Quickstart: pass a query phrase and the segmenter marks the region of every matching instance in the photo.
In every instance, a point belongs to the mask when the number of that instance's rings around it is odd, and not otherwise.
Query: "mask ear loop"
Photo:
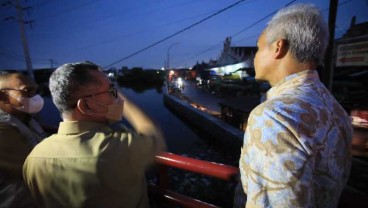
[[[93,112],[90,107],[89,107],[87,103],[87,99],[84,99],[80,98],[77,103],[77,107],[81,113],[87,116],[94,116],[105,117],[105,115],[103,114]],[[103,105],[100,104],[96,102],[96,104],[103,106]]]

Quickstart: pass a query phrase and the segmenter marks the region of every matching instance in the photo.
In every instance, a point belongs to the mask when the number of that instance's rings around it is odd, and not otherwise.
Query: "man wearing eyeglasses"
[[[24,182],[22,175],[22,166],[27,156],[35,145],[41,141],[46,135],[38,122],[30,115],[40,111],[43,106],[43,98],[37,94],[38,87],[36,83],[21,73],[16,71],[0,71],[0,207],[35,207],[35,203],[27,187]]]
[[[154,156],[165,149],[165,144],[160,130],[149,117],[142,112],[139,108],[115,89],[110,80],[100,69],[97,65],[89,62],[62,65],[51,75],[49,85],[53,100],[63,119],[59,126],[58,132],[37,145],[28,157],[23,168],[24,177],[35,199],[40,207],[148,207],[145,178],[145,169],[154,162]],[[124,117],[133,127],[134,131],[117,124]]]

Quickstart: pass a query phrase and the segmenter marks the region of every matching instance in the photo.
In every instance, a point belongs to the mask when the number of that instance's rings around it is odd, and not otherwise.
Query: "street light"
[[[166,84],[168,92],[170,92],[169,81],[170,83],[169,78],[170,62],[170,51],[172,47],[178,44],[178,42],[172,44],[168,47],[167,51],[167,55],[166,68]]]
[[[178,44],[179,44],[179,42],[175,42],[177,43],[174,43],[168,47],[167,52],[167,68],[169,71],[170,67],[170,51],[172,47]]]

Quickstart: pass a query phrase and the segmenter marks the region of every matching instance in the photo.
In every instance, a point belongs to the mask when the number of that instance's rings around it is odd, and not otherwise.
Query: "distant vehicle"
[[[220,86],[222,82],[222,77],[218,75],[211,75],[208,81],[207,80],[208,84],[208,88],[212,90],[214,90],[220,87]]]
[[[184,83],[182,79],[182,78],[179,77],[176,82],[177,87],[179,90],[183,90],[184,88]]]
[[[113,80],[116,78],[115,73],[111,72],[109,74],[108,72],[108,77]]]
[[[197,76],[196,79],[197,85],[202,85],[203,81],[201,78],[202,77]]]

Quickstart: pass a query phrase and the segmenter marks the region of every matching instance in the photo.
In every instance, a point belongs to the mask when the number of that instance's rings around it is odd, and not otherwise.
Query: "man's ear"
[[[84,99],[79,99],[77,103],[77,107],[82,114],[86,114],[87,115],[91,113],[89,112],[91,112],[86,100]]]
[[[283,58],[287,53],[288,51],[288,44],[287,40],[283,39],[280,39],[278,40],[273,43],[274,45],[274,58],[279,59]]]

